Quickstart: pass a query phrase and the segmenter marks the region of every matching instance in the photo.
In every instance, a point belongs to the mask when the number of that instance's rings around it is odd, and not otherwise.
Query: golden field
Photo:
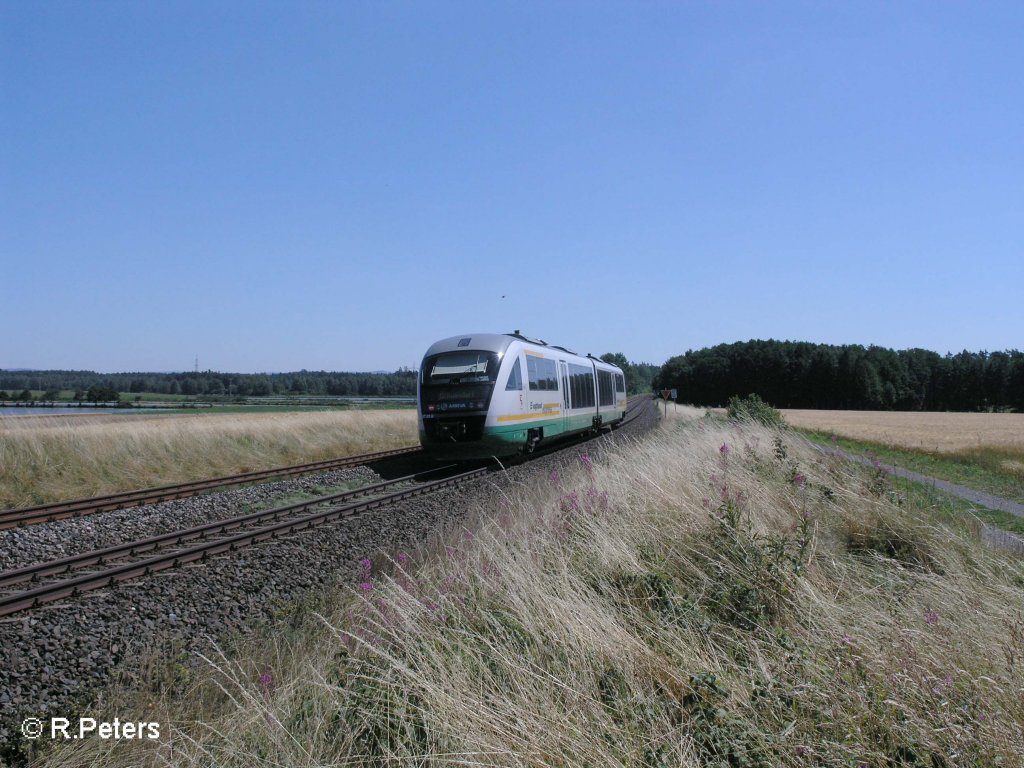
[[[23,506],[198,479],[407,446],[417,443],[415,410],[370,410],[356,411],[291,412],[136,416],[132,415],[58,416],[0,418],[0,508]]]
[[[993,448],[1024,453],[1024,414],[998,413],[899,412],[885,411],[847,411],[783,409],[782,412],[788,424],[798,428],[834,433],[851,439],[877,443],[913,450],[941,453],[956,453],[984,448]]]

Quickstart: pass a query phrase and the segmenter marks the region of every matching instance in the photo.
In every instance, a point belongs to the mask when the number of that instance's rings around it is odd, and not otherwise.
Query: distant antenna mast
[[[195,373],[199,373],[199,362],[198,355],[196,355],[195,360]]]

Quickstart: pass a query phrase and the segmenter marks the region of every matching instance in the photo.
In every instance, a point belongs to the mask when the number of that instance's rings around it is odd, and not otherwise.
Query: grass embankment
[[[897,446],[839,436],[834,441],[832,432],[801,430],[813,440],[824,445],[833,445],[852,453],[869,454],[889,463],[1019,502],[1024,504],[1024,450],[1016,451],[988,446],[948,453],[922,450],[913,450]]]
[[[372,411],[172,416],[129,416],[23,417],[0,420],[0,508],[23,506],[299,463],[417,444],[415,413],[407,410],[376,410]]]
[[[1024,559],[982,545],[972,524],[896,492],[883,473],[818,454],[800,440],[753,425],[731,426],[714,420],[671,421],[651,439],[618,447],[597,463],[579,453],[571,466],[518,485],[480,511],[473,533],[453,533],[446,548],[379,558],[353,590],[332,590],[315,612],[300,610],[191,674],[177,698],[144,691],[117,712],[144,712],[164,723],[159,743],[77,743],[55,755],[49,765],[308,766],[316,765],[755,766],[1016,766],[1024,745]]]
[[[915,451],[888,445],[852,439],[828,433],[804,429],[799,431],[814,442],[824,446],[840,448],[850,453],[875,457],[884,462],[982,491],[1024,504],[1024,462],[1024,452],[1019,453],[987,447],[947,454],[935,452]],[[976,509],[977,514],[991,524],[1024,535],[1024,519],[1007,512],[987,509]],[[1015,469],[1017,462],[1021,467],[1020,471]]]

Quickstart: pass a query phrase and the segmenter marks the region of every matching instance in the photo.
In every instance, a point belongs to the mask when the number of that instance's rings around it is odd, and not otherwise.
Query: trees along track
[[[439,467],[395,479],[272,509],[255,512],[161,535],[20,568],[0,574],[0,612],[1,617],[175,567],[357,515],[363,512],[461,484],[495,470],[494,464],[464,471],[397,491],[387,492],[390,488],[416,481],[423,476],[452,469],[456,464]],[[64,578],[26,590],[7,591],[12,586],[67,574],[97,565],[100,570]],[[643,415],[648,399],[639,397],[628,404],[626,416],[619,426],[624,426]],[[370,455],[374,460],[418,452],[418,448],[347,458],[349,466]],[[577,443],[557,444],[535,456],[551,453]],[[174,550],[140,559],[139,557],[168,547]],[[328,470],[340,465],[329,462],[320,462]],[[247,530],[224,536],[218,536],[241,528]],[[309,510],[324,505],[333,505],[315,512]],[[191,546],[182,546],[195,539],[203,540]],[[206,488],[215,487],[212,481],[204,481]],[[128,561],[108,566],[110,560]],[[301,464],[305,472],[318,471]],[[370,497],[350,503],[344,503],[360,497]],[[77,516],[73,511],[60,517]]]
[[[423,453],[420,447],[404,448],[303,464],[268,470],[264,470],[139,490],[121,492],[108,495],[22,508],[0,511],[0,530],[48,522],[129,507],[189,497],[211,490],[245,484],[276,478],[307,474],[360,465],[395,457]]]

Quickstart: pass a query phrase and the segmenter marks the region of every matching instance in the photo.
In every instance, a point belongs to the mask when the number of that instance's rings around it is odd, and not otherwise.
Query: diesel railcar
[[[420,441],[424,448],[438,459],[469,459],[505,456],[532,452],[538,445],[575,434],[612,427],[624,419],[626,407],[625,377],[621,369],[589,355],[581,356],[564,347],[530,339],[516,331],[508,334],[467,334],[438,341],[427,350],[420,369],[418,388],[418,417]]]

